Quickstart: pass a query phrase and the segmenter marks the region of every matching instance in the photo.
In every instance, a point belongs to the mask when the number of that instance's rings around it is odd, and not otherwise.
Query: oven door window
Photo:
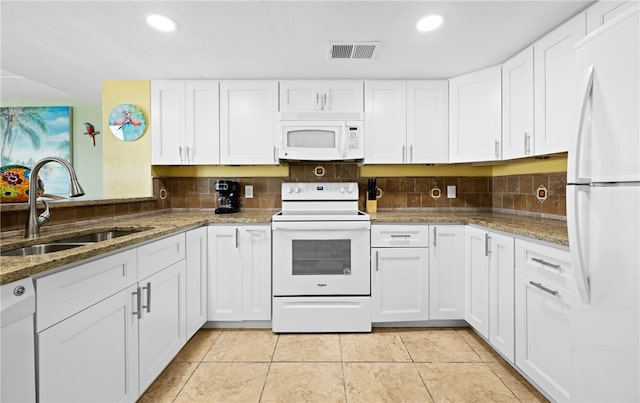
[[[351,275],[351,239],[339,239],[337,240],[292,240],[292,273],[294,276],[301,275]]]
[[[301,129],[297,130],[291,130],[286,133],[286,141],[288,147],[297,148],[314,148],[325,149],[329,148],[332,149],[336,147],[336,132],[331,130],[307,129]]]

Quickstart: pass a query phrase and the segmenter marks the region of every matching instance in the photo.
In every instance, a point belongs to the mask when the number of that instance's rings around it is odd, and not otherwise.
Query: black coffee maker
[[[215,183],[215,190],[219,193],[217,207],[215,210],[215,214],[224,214],[237,212],[239,209],[239,203],[238,182],[229,180],[217,180]]]

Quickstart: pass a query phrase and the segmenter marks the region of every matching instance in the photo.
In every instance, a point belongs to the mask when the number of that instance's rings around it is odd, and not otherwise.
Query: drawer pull
[[[434,226],[433,231],[433,246],[436,247],[437,245],[437,227]]]
[[[376,251],[375,257],[376,271],[379,271],[379,251]]]
[[[554,290],[552,290],[542,285],[542,284],[531,281],[529,281],[529,285],[530,284],[541,290],[554,296],[557,297],[559,296],[559,292]]]
[[[550,263],[542,259],[533,257],[535,258],[530,259],[533,261],[541,264],[545,266],[550,267],[559,271],[561,271],[561,265]]]
[[[412,236],[408,234],[391,234],[390,237],[393,238],[409,238]]]

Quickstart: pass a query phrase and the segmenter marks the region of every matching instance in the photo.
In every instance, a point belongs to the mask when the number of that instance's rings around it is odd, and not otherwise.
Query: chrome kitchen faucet
[[[76,197],[83,196],[85,193],[77,179],[76,173],[71,164],[67,161],[58,157],[45,157],[37,162],[31,171],[29,185],[28,203],[29,207],[29,212],[25,232],[25,238],[38,238],[41,225],[48,221],[50,216],[49,206],[47,202],[43,200],[45,206],[45,210],[41,215],[37,216],[37,192],[38,174],[41,168],[48,162],[59,162],[67,171],[70,178],[70,197]]]

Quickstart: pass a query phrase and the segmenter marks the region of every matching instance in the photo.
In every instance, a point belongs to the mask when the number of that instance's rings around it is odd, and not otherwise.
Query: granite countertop
[[[134,217],[124,217],[56,228],[44,225],[41,230],[41,236],[35,241],[26,239],[19,235],[0,238],[0,250],[8,250],[38,243],[46,243],[59,239],[101,231],[120,229],[137,229],[141,231],[120,237],[66,250],[39,255],[20,257],[0,256],[0,285],[75,263],[139,244],[174,233],[209,224],[224,223],[270,223],[275,210],[257,209],[232,214],[216,215],[211,211],[176,211],[162,212]],[[566,222],[559,220],[544,219],[485,212],[432,212],[431,211],[382,211],[370,214],[372,224],[381,223],[436,223],[473,224],[500,231],[563,245],[568,245]]]

